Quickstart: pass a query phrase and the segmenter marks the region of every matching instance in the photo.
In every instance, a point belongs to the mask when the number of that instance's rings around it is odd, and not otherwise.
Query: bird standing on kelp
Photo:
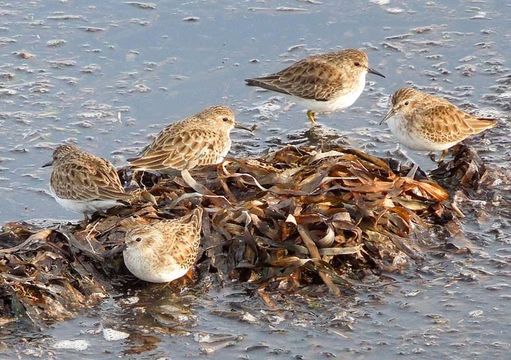
[[[87,220],[87,215],[119,205],[125,205],[133,196],[125,192],[115,168],[109,161],[80,149],[73,145],[60,145],[53,151],[53,160],[42,167],[53,166],[50,181],[50,191],[52,195],[60,205],[69,210],[83,213]]]
[[[229,151],[231,146],[230,132],[235,127],[242,127],[236,123],[233,111],[229,108],[224,106],[213,106],[183,120],[170,125],[160,132],[150,145],[145,148],[140,156],[129,160],[131,168],[135,170],[152,171],[163,173],[168,173],[176,170],[181,171],[182,178],[193,188],[197,188],[197,184],[190,175],[189,171],[197,166],[218,164],[222,162]]]
[[[387,122],[390,129],[399,142],[410,149],[422,151],[442,151],[441,160],[445,157],[447,150],[470,136],[477,134],[496,125],[496,119],[478,118],[466,113],[453,104],[442,98],[428,94],[412,88],[403,88],[396,91],[392,96],[390,109],[381,122]]]
[[[126,247],[123,253],[124,262],[129,271],[141,280],[157,283],[170,282],[185,275],[195,262],[199,248],[203,209],[197,208],[187,215],[173,220],[159,220],[147,225],[138,225],[128,230],[125,236],[125,243]]]
[[[364,89],[367,73],[371,73],[382,77],[386,77],[379,72],[369,67],[367,55],[362,50],[354,49],[347,49],[338,51],[307,57],[276,73],[262,77],[245,80],[248,86],[255,86],[285,94],[308,109],[307,114],[308,119],[314,124],[316,121],[315,116],[316,112],[331,112],[349,107],[358,99]]]

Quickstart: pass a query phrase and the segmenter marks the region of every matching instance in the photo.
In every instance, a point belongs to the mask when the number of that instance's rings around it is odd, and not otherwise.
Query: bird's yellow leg
[[[438,163],[442,163],[443,161],[447,155],[448,154],[448,150],[443,150],[441,153],[440,157],[438,161]]]
[[[85,213],[83,213],[84,217],[83,221],[80,222],[80,225],[84,228],[86,228],[89,223],[89,218],[87,214],[87,213],[83,212]]]
[[[315,114],[316,113],[310,110],[307,111],[307,116],[309,120],[312,124],[316,124]]]

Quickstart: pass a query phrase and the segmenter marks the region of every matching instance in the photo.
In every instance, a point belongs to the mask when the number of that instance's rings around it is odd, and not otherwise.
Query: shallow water
[[[298,1],[189,1],[178,6],[170,2],[133,3],[110,1],[99,2],[61,1],[2,2],[0,8],[0,57],[0,196],[3,200],[0,221],[40,218],[70,219],[79,215],[64,211],[46,193],[49,171],[39,167],[50,159],[52,146],[68,139],[121,165],[164,125],[217,102],[232,105],[242,122],[259,126],[253,136],[235,132],[233,154],[253,154],[287,143],[317,142],[329,136],[378,155],[395,155],[396,144],[385,126],[377,126],[386,109],[389,94],[408,83],[442,95],[468,110],[500,118],[499,126],[470,141],[492,171],[502,173],[502,180],[489,189],[490,195],[479,193],[459,204],[468,217],[462,220],[464,238],[446,240],[469,244],[474,253],[466,255],[432,248],[446,239],[423,237],[432,249],[424,262],[402,275],[389,275],[396,281],[390,285],[360,289],[340,300],[321,296],[317,300],[292,297],[278,299],[279,311],[270,311],[257,298],[234,286],[226,286],[222,293],[201,294],[199,303],[191,294],[182,298],[170,291],[161,290],[155,305],[149,289],[107,300],[99,309],[72,321],[57,324],[42,335],[5,325],[0,340],[0,358],[24,357],[108,358],[121,355],[146,341],[138,358],[183,358],[209,352],[211,358],[394,358],[399,354],[419,358],[504,358],[511,350],[510,333],[510,231],[509,112],[511,108],[511,72],[507,61],[511,56],[511,3],[507,1],[360,1],[356,2]],[[368,75],[368,86],[354,106],[342,112],[317,117],[323,127],[310,131],[303,109],[278,95],[246,87],[242,79],[275,71],[305,55],[340,47],[366,47],[372,67],[388,76],[384,79]],[[154,306],[167,313],[162,323],[181,330],[161,335],[153,319],[139,313]],[[101,328],[112,328],[132,334],[127,340],[105,341]],[[81,340],[85,350],[56,349],[62,340]],[[428,169],[433,166],[424,155],[408,152]],[[227,335],[213,343],[207,334]],[[140,298],[136,305],[122,299],[135,296]]]

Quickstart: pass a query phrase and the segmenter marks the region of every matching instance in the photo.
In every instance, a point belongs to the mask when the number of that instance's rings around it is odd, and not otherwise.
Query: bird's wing
[[[59,187],[53,186],[57,196],[68,199],[77,200],[127,200],[131,198],[130,194],[125,193],[115,168],[107,161],[101,158],[87,154],[87,159],[84,161],[77,159],[64,162],[55,167],[51,177],[52,184],[58,183]]]
[[[277,73],[268,76],[246,80],[248,86],[256,86],[286,94],[308,99],[314,99],[320,101],[328,101],[337,93],[346,87],[347,75],[329,62],[319,57],[310,57],[300,61]]]
[[[131,161],[139,158],[143,156],[143,154],[147,152],[154,144],[163,141],[163,139],[168,137],[171,134],[178,132],[181,128],[186,119],[183,121],[173,123],[164,128],[153,140],[150,144],[146,145],[139,153],[138,156],[131,158],[126,159],[131,162]]]
[[[157,137],[147,149],[139,158],[134,159],[130,162],[131,168],[142,170],[150,170],[157,171],[169,169],[183,170],[192,168],[199,165],[213,164],[217,160],[223,149],[222,142],[226,142],[225,136],[213,129],[196,128],[174,132],[166,132]]]
[[[153,224],[164,236],[165,243],[161,245],[160,253],[165,253],[172,256],[162,256],[162,261],[165,257],[169,262],[174,261],[182,267],[189,267],[193,265],[197,256],[200,242],[200,236],[202,217],[202,209],[195,209],[189,216],[185,216],[179,219],[163,221]]]
[[[486,129],[495,126],[495,120],[485,119],[478,119],[469,114],[465,113],[454,105],[449,103],[441,104],[420,109],[414,113],[414,121],[416,125],[420,127],[425,134],[429,134],[432,139],[439,142],[457,142],[462,140],[471,135],[479,133]]]
[[[488,118],[476,118],[472,116],[469,115],[467,119],[464,119],[467,123],[472,129],[475,135],[487,129],[495,127],[497,125],[497,121],[496,119]]]

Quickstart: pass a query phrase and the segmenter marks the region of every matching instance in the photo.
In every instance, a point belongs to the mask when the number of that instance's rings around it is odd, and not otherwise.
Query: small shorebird
[[[468,137],[479,133],[496,125],[496,119],[478,118],[466,113],[443,98],[431,95],[412,88],[401,88],[394,93],[391,100],[391,108],[380,123],[387,122],[391,131],[401,144],[413,150],[426,151],[442,151],[439,162],[443,160],[449,148],[459,143]],[[411,174],[416,173],[412,168]],[[413,168],[417,171],[417,164]]]
[[[315,112],[330,112],[346,108],[352,105],[361,94],[365,86],[365,80],[367,72],[383,77],[384,75],[369,67],[367,55],[363,51],[356,49],[346,49],[344,50],[311,56],[307,57],[276,73],[261,77],[245,80],[248,86],[256,86],[288,95],[294,100],[308,109],[307,114],[308,119],[315,124]]]
[[[171,173],[175,171],[181,171],[181,175],[189,186],[200,192],[204,192],[205,188],[195,182],[188,171],[198,166],[218,164],[222,162],[230,149],[231,145],[230,132],[234,127],[245,128],[236,123],[234,114],[230,108],[223,106],[213,106],[183,120],[170,125],[160,132],[150,145],[146,147],[138,157],[129,159],[130,167],[134,170],[151,171],[163,173]]]
[[[189,214],[175,220],[160,220],[147,225],[138,225],[127,231],[125,238],[126,247],[123,253],[124,262],[129,271],[138,278],[145,281],[157,283],[170,282],[185,275],[195,262],[199,248],[203,209],[197,208]]]
[[[104,210],[119,205],[126,205],[128,201],[132,199],[132,195],[125,192],[114,166],[108,161],[78,148],[73,145],[60,145],[53,151],[53,159],[42,167],[53,166],[50,181],[50,192],[59,204],[68,210],[83,213],[87,221],[87,214],[91,214],[96,211]]]

